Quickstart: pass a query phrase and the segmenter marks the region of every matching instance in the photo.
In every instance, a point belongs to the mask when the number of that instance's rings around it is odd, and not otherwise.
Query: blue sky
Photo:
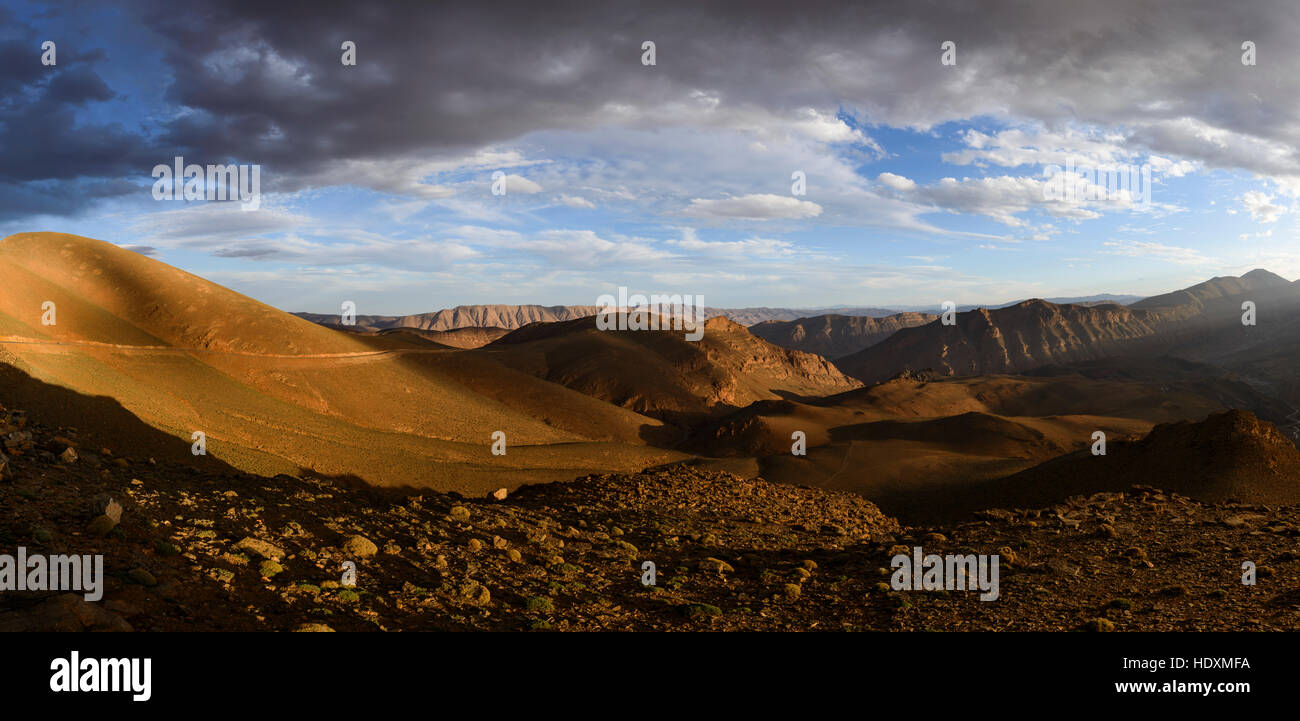
[[[0,116],[0,138],[12,168],[0,181],[0,233],[58,230],[120,243],[284,309],[335,312],[348,299],[363,313],[412,313],[471,303],[589,304],[615,289],[701,294],[710,306],[927,305],[1112,293],[1151,294],[1258,267],[1300,278],[1295,198],[1300,189],[1300,90],[1285,58],[1296,12],[1284,6],[1219,11],[1210,3],[1173,17],[1145,3],[1107,4],[1036,20],[996,2],[977,14],[936,2],[904,10],[890,3],[848,12],[816,5],[794,19],[775,11],[748,16],[746,33],[730,32],[731,18],[691,6],[531,14],[509,6],[446,15],[435,8],[331,9],[306,15],[238,3],[180,16],[161,3],[97,5],[5,3],[0,53],[15,71]],[[180,155],[188,162],[258,164],[261,174],[260,207],[246,212],[237,203],[154,200],[150,168]],[[1047,198],[1045,169],[1068,159],[1079,165],[1147,165],[1154,183],[1149,204],[1120,196],[1092,202]],[[341,65],[339,38],[358,43],[357,65]],[[937,38],[957,41],[957,65],[944,66]],[[656,65],[641,64],[641,40],[657,38]],[[58,65],[40,66],[40,45],[55,40]],[[1260,46],[1257,65],[1241,64],[1244,39]],[[507,173],[505,196],[492,194],[492,173]],[[806,175],[806,195],[791,193],[796,170]]]

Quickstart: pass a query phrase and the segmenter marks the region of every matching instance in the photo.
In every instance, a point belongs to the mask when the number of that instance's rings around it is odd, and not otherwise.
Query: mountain
[[[683,456],[647,445],[646,438],[665,431],[662,422],[597,400],[482,357],[461,357],[467,352],[409,334],[366,335],[339,332],[298,318],[145,256],[102,241],[55,233],[24,233],[0,240],[0,369],[23,383],[0,385],[0,402],[15,401],[62,424],[107,433],[118,423],[116,406],[180,444],[141,446],[140,451],[158,459],[210,468],[224,463],[244,471],[273,475],[307,470],[388,486],[429,487],[475,493],[529,481],[559,480],[590,472],[633,471]],[[503,457],[490,452],[494,431],[506,432],[510,449]],[[205,433],[208,456],[193,456],[188,450],[194,432]],[[42,325],[43,303],[54,302],[54,325]]]
[[[683,330],[636,331],[598,330],[595,317],[566,322],[535,324],[521,328],[477,351],[505,365],[642,414],[678,421],[747,406],[755,401],[792,396],[816,396],[841,392],[860,386],[824,359],[808,353],[781,348],[761,339],[723,316],[706,320],[700,341],[686,341]]]
[[[768,320],[750,326],[750,332],[778,346],[818,354],[831,360],[860,351],[885,339],[899,329],[923,325],[934,320],[938,316],[919,313],[902,313],[883,317],[855,316],[833,314],[823,315],[789,321]]]
[[[516,305],[467,305],[434,312],[401,316],[357,315],[353,329],[374,331],[396,328],[413,328],[425,330],[450,330],[467,327],[496,327],[513,330],[532,323],[573,320],[598,314],[604,307],[588,305],[564,306]],[[705,319],[724,315],[735,322],[745,326],[771,320],[789,321],[808,316],[819,310],[834,310],[841,315],[881,317],[896,314],[893,310],[868,307],[846,307],[831,309],[799,309],[756,307],[750,308],[716,308],[706,307],[701,312]],[[294,315],[318,324],[334,327],[340,326],[340,315],[299,312]]]
[[[1294,284],[1281,277],[1264,269],[1255,269],[1239,277],[1228,276],[1217,277],[1184,289],[1146,298],[1130,305],[1135,309],[1152,310],[1171,310],[1184,317],[1226,308],[1234,315],[1240,314],[1240,306],[1235,299],[1247,293],[1263,294],[1256,299],[1266,299],[1294,294]]]
[[[1057,297],[1050,297],[1037,299],[1060,305],[1072,304],[1089,306],[1093,305],[1110,304],[1127,305],[1145,298],[1146,296],[1123,294],[1102,293],[1085,296]],[[1007,307],[1019,304],[1031,299],[1023,298],[1017,300],[999,303],[957,304],[956,311],[961,312],[983,308],[993,309]],[[934,313],[939,310],[937,303],[919,306],[907,305],[901,305],[893,306],[899,311]]]
[[[1300,308],[1300,287],[1262,269],[1238,277],[1218,277],[1186,289],[1145,299],[1127,306],[1108,304],[1091,306],[1059,305],[1037,299],[998,309],[978,309],[957,314],[953,327],[936,322],[917,328],[904,329],[880,343],[835,361],[846,374],[867,382],[879,382],[902,370],[932,369],[940,374],[967,375],[1027,371],[1050,364],[1066,364],[1122,356],[1143,356],[1168,353],[1205,362],[1284,330],[1294,309]],[[1242,303],[1255,302],[1261,319],[1257,327],[1242,325]]]
[[[1095,294],[1086,296],[1062,297],[1052,297],[1041,299],[1059,305],[1082,305],[1087,306],[1107,304],[1127,305],[1142,300],[1144,296],[1121,294]],[[1032,299],[1021,299],[1019,300],[983,307],[998,308],[1016,305]],[[958,309],[974,309],[968,307]]]
[[[902,329],[879,343],[835,362],[849,376],[869,383],[882,381],[901,371],[931,369],[945,375],[975,375],[1020,372],[1048,364],[1059,364],[1105,357],[1133,349],[1138,342],[1149,341],[1161,331],[1160,314],[1114,305],[1088,306],[1058,305],[1038,299],[999,309],[978,309],[956,314],[956,325],[948,326],[936,320],[922,326]]]
[[[515,329],[531,323],[565,321],[594,315],[601,310],[601,306],[485,305],[464,305],[434,312],[402,316],[362,315],[355,316],[356,328],[366,330],[380,330],[396,328],[411,328],[421,330],[444,331],[468,327]],[[296,313],[295,315],[319,324],[330,326],[340,326],[340,315],[334,314]]]
[[[722,315],[741,325],[752,327],[756,324],[769,321],[790,321],[819,314],[816,311],[831,311],[838,315],[870,317],[883,317],[893,315],[898,311],[885,308],[869,307],[842,306],[842,307],[810,309],[774,308],[763,307],[751,308],[706,308],[705,313],[706,318]]]

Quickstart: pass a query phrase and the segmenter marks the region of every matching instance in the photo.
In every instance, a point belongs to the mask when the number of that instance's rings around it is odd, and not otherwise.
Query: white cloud
[[[823,208],[815,202],[800,200],[792,196],[784,196],[772,194],[751,194],[738,197],[719,199],[693,199],[685,212],[689,215],[704,217],[749,219],[747,220],[794,219],[815,217],[821,214]]]
[[[593,209],[597,206],[591,201],[579,196],[571,196],[562,194],[559,199],[561,203],[572,208],[589,209]]]
[[[736,241],[705,241],[698,238],[692,229],[684,231],[681,239],[667,240],[667,244],[672,245],[684,251],[706,255],[739,257],[744,258],[772,258],[792,256],[798,253],[793,243],[776,239],[753,237]]]
[[[877,181],[896,191],[910,191],[916,188],[916,183],[911,179],[889,172],[882,172],[877,177]]]
[[[514,174],[508,174],[504,177],[506,194],[516,193],[529,194],[535,194],[543,191],[543,189],[541,185],[527,178]]]
[[[1283,214],[1287,213],[1287,207],[1273,203],[1273,196],[1259,191],[1249,191],[1240,198],[1242,204],[1250,214],[1252,219],[1261,223],[1273,223]]]
[[[1215,259],[1205,256],[1199,251],[1194,249],[1167,245],[1156,242],[1131,240],[1109,241],[1102,244],[1110,249],[1102,252],[1111,255],[1117,255],[1138,258],[1146,258],[1183,265],[1210,265],[1220,262]]]
[[[312,224],[311,218],[274,205],[272,198],[264,195],[261,208],[250,211],[241,210],[239,202],[206,202],[190,204],[159,202],[180,207],[141,215],[130,224],[130,230],[152,245],[163,247],[196,246],[297,230]]]

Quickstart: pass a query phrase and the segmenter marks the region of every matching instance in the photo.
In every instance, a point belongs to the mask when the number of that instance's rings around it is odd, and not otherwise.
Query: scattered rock
[[[1077,576],[1081,570],[1081,566],[1078,564],[1063,558],[1052,558],[1047,561],[1045,565],[1049,571],[1056,574],[1066,576]]]
[[[689,618],[695,618],[707,616],[718,616],[722,615],[722,610],[716,606],[703,603],[686,603],[678,607],[683,615]]]
[[[703,571],[721,574],[734,573],[734,568],[729,564],[717,558],[709,557],[699,562],[699,568]]]
[[[259,566],[259,573],[264,577],[271,578],[283,572],[284,568],[280,564],[273,560],[264,560]]]
[[[137,567],[131,570],[128,574],[129,578],[139,584],[149,587],[156,586],[158,582],[152,573],[142,568]]]
[[[251,537],[245,537],[234,546],[234,550],[245,551],[265,559],[274,560],[278,560],[282,558],[286,555],[284,550],[275,545],[263,540]]]
[[[1081,630],[1096,632],[1111,632],[1115,631],[1115,624],[1110,620],[1103,618],[1095,618],[1088,621],[1081,626]]]
[[[343,549],[349,555],[363,558],[373,556],[378,553],[378,546],[373,542],[361,535],[354,535],[345,542]]]

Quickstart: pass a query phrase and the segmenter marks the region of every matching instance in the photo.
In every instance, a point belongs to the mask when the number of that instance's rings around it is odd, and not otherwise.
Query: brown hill
[[[679,458],[680,454],[647,447],[646,439],[662,432],[663,423],[492,362],[461,363],[460,352],[408,333],[369,336],[332,330],[285,313],[160,262],[100,241],[62,234],[27,233],[0,241],[0,363],[47,385],[75,391],[80,397],[109,397],[150,426],[182,442],[158,459],[202,465],[207,457],[249,471],[271,474],[311,469],[319,473],[359,478],[378,485],[403,485],[472,492],[609,470],[633,470]],[[97,404],[86,404],[76,425],[90,430],[117,422]],[[57,394],[46,393],[22,399],[35,413],[57,410]],[[209,457],[188,454],[192,432],[205,432]],[[506,432],[509,447],[504,457],[489,452],[494,431]],[[56,325],[41,325],[42,303],[56,302]],[[11,390],[0,385],[0,401]]]
[[[780,348],[754,336],[743,327],[722,316],[707,320],[701,341],[686,341],[684,331],[601,331],[593,317],[568,322],[530,325],[515,331],[479,351],[504,364],[639,413],[676,421],[740,408],[757,401],[788,396],[817,396],[841,392],[859,386],[827,361],[811,354]]]
[[[986,484],[1087,446],[1094,431],[1101,430],[1113,439],[1144,434],[1157,424],[1202,416],[1225,409],[1220,402],[1203,394],[1200,384],[1163,385],[1123,380],[1094,379],[1072,374],[1046,377],[992,376],[922,380],[907,377],[821,399],[767,401],[733,412],[697,429],[681,448],[714,457],[757,457],[753,474],[772,480],[861,493],[891,514],[909,522],[956,518],[990,504],[985,497]],[[792,433],[803,432],[807,443],[805,456],[792,455]],[[1056,502],[1068,495],[1049,492],[1046,502]]]
[[[509,331],[503,328],[491,327],[484,328],[474,327],[466,327],[443,331],[429,330],[401,327],[397,327],[374,331],[355,331],[370,336],[408,342],[414,345],[422,345],[426,347],[438,347],[467,349],[481,347],[506,335]],[[340,327],[341,330],[351,330],[347,327]]]
[[[171,346],[206,350],[260,353],[313,354],[361,352],[370,348],[355,338],[336,333],[188,273],[110,243],[72,235],[53,233],[20,233],[0,241],[0,335],[18,335],[62,341],[88,341],[112,344]],[[42,325],[42,303],[55,302],[56,325]]]
[[[985,498],[1000,506],[1032,506],[1052,497],[1119,490],[1135,484],[1154,485],[1207,502],[1283,504],[1300,503],[1300,450],[1273,425],[1244,410],[1229,410],[1195,422],[1187,421],[1158,425],[1139,441],[1108,443],[1106,456],[1093,456],[1090,451],[1079,451],[988,485]]]
[[[788,321],[766,321],[750,326],[750,333],[782,347],[813,353],[832,359],[852,354],[876,344],[900,329],[923,325],[934,320],[937,316],[921,313],[902,313],[883,317],[854,316],[830,314]]]

